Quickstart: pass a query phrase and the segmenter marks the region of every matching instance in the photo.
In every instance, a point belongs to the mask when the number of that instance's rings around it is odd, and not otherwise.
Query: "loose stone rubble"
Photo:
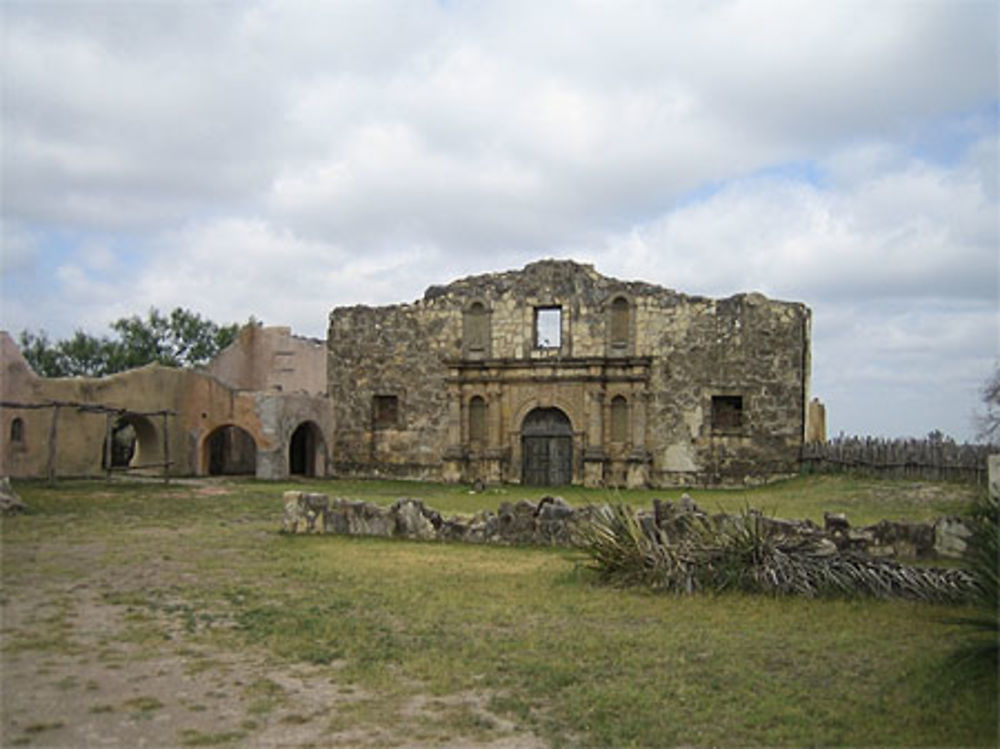
[[[24,512],[27,508],[24,503],[11,486],[9,477],[4,477],[0,479],[0,514],[5,515],[15,515]]]
[[[501,503],[496,511],[483,510],[470,517],[452,516],[447,518],[418,499],[402,497],[387,508],[367,502],[298,491],[285,491],[282,530],[289,534],[318,533],[509,545],[573,546],[578,529],[600,511],[600,506],[572,507],[560,497],[546,496],[536,503],[525,500]],[[862,552],[874,557],[915,558],[962,557],[969,531],[960,517],[944,517],[931,524],[883,520],[874,525],[854,528],[842,513],[826,513],[822,527],[812,521],[771,518],[751,509],[765,529],[786,539],[808,540],[819,553]],[[655,499],[651,511],[636,511],[638,522],[650,533],[656,528],[670,538],[679,538],[697,517],[708,520],[717,528],[745,522],[743,515],[709,514],[698,507],[686,493],[677,503]]]

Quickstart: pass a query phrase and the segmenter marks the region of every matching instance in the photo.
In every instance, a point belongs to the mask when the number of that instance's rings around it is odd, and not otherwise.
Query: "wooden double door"
[[[522,425],[522,482],[526,485],[543,486],[572,484],[573,466],[572,427],[567,415],[557,408],[537,408],[528,413]]]

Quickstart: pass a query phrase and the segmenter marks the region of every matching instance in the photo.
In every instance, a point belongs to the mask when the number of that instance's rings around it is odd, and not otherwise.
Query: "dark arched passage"
[[[163,459],[162,434],[146,416],[126,413],[115,420],[111,427],[110,454],[107,440],[102,447],[102,469],[117,468],[149,469],[158,468]]]
[[[309,421],[301,423],[292,434],[289,444],[288,461],[290,475],[313,476],[320,476],[325,475],[325,443],[321,430],[314,422]]]
[[[565,413],[557,408],[536,408],[526,415],[522,424],[522,482],[527,485],[543,486],[568,484],[572,482],[573,451],[572,442],[572,425]]]
[[[205,439],[203,460],[207,475],[255,475],[257,446],[251,434],[240,427],[233,425],[227,425],[216,429]]]

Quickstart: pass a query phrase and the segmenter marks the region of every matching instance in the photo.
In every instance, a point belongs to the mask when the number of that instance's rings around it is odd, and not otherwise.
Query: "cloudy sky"
[[[474,273],[511,269],[543,257],[575,258],[611,276],[651,281],[684,292],[720,296],[751,290],[809,304],[814,311],[813,392],[828,404],[830,433],[922,436],[933,429],[971,439],[979,388],[996,365],[998,352],[998,3],[959,0],[611,2],[404,0],[396,2],[0,1],[2,89],[2,329],[105,334],[111,319],[156,308],[188,307],[220,322],[262,321],[321,338],[332,306],[413,301],[427,286]]]

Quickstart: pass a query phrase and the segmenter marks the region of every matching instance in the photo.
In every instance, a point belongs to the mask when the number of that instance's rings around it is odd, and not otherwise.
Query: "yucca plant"
[[[618,585],[647,585],[655,589],[678,592],[738,590],[779,595],[901,597],[936,602],[958,602],[969,599],[970,591],[979,591],[974,577],[964,570],[908,567],[894,562],[858,554],[824,554],[809,539],[783,537],[763,516],[747,508],[742,514],[717,523],[702,515],[692,514],[684,524],[684,532],[668,536],[651,522],[641,522],[629,507],[619,504],[595,509],[578,534],[578,542],[602,580]]]

